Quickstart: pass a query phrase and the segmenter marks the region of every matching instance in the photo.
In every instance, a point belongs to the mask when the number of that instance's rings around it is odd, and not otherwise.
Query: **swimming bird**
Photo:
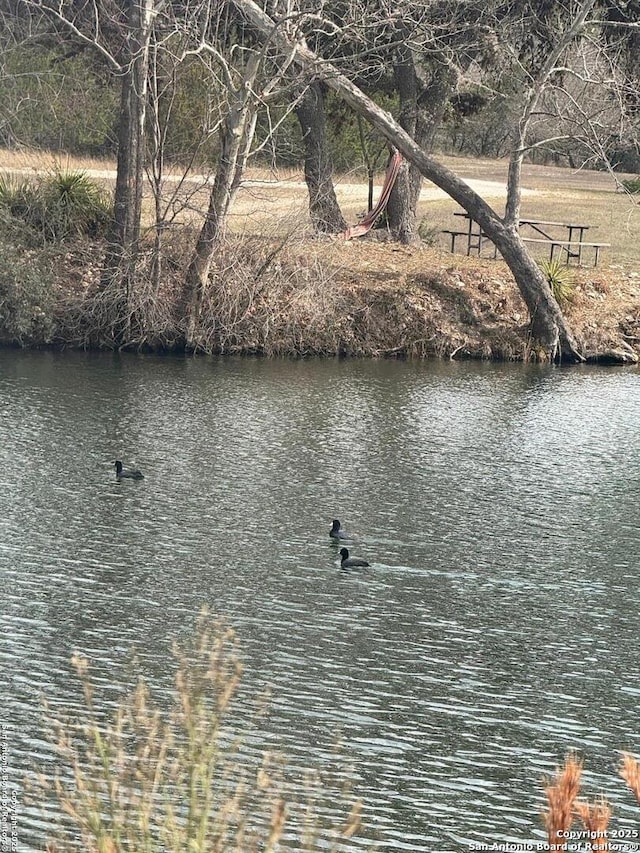
[[[354,557],[350,557],[348,549],[344,548],[340,548],[341,563],[341,567],[345,568],[358,567],[369,567],[370,565],[368,562],[360,558]]]
[[[352,538],[346,531],[341,529],[341,521],[335,518],[332,522],[332,527],[330,531],[329,536],[334,539],[350,539]]]
[[[121,460],[116,460],[114,463],[116,471],[116,478],[119,480],[123,478],[133,479],[138,480],[143,479],[143,475],[139,469],[124,469]]]

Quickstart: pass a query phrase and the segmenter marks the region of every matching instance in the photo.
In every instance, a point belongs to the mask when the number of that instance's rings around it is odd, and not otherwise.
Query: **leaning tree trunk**
[[[557,303],[543,274],[528,252],[517,231],[517,227],[505,221],[468,185],[454,173],[428,155],[391,116],[379,107],[331,63],[322,60],[301,42],[294,40],[252,0],[234,0],[234,4],[253,26],[267,38],[271,39],[289,55],[294,52],[296,62],[307,72],[322,80],[335,91],[356,111],[368,119],[372,125],[427,177],[468,212],[499,250],[513,274],[530,314],[532,335],[551,360],[565,356],[566,360],[583,361],[571,330]]]
[[[336,234],[346,230],[347,224],[342,215],[336,196],[332,176],[332,168],[326,135],[323,84],[316,81],[309,85],[296,105],[295,110],[301,129],[305,148],[304,173],[309,195],[309,213],[315,231],[321,233]]]
[[[211,192],[207,214],[198,238],[193,257],[186,276],[186,343],[189,348],[196,348],[195,334],[215,252],[225,234],[230,206],[237,184],[236,171],[239,157],[248,127],[251,126],[252,91],[260,60],[259,55],[251,54],[241,85],[230,95],[232,99],[222,131],[218,167]]]

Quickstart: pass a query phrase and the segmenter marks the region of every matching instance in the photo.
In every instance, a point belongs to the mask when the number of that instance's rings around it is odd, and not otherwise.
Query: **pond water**
[[[42,849],[48,820],[25,801],[23,780],[34,760],[48,761],[40,696],[73,707],[79,692],[68,661],[75,650],[90,657],[110,702],[109,686],[126,681],[133,646],[149,681],[164,689],[172,683],[168,663],[171,640],[189,635],[196,615],[205,603],[237,630],[246,667],[238,718],[254,693],[271,688],[270,710],[250,748],[281,751],[291,775],[332,765],[336,740],[356,792],[365,802],[361,835],[342,842],[341,850],[448,851],[467,850],[472,843],[543,840],[541,779],[574,748],[586,757],[585,793],[611,799],[616,827],[637,827],[639,810],[616,772],[620,750],[640,751],[640,663],[637,644],[640,464],[640,377],[637,371],[432,362],[191,359],[6,351],[0,351],[0,568],[2,579],[0,712],[11,783],[18,795],[20,851]],[[327,531],[335,517],[358,538],[352,550],[372,563],[368,570],[343,571]],[[144,470],[144,481],[116,483],[113,465],[117,457]]]

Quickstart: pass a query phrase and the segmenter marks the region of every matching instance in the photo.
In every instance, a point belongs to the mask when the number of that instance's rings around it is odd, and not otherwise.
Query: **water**
[[[57,705],[77,706],[79,692],[68,661],[75,650],[90,657],[106,702],[116,701],[130,674],[131,648],[136,647],[146,677],[164,691],[170,686],[169,649],[173,639],[187,637],[203,603],[239,632],[246,669],[236,717],[242,723],[252,695],[271,688],[270,709],[248,749],[283,752],[291,781],[309,768],[336,769],[365,801],[365,829],[340,849],[408,851],[461,851],[476,843],[543,840],[541,780],[574,748],[586,757],[585,794],[605,793],[614,804],[616,827],[637,827],[638,810],[616,771],[620,750],[640,750],[639,675],[636,617],[640,604],[637,579],[640,464],[640,380],[636,370],[557,369],[485,364],[181,359],[0,351],[0,569],[3,593],[0,698],[12,787],[18,792],[20,850],[41,850],[48,820],[25,802],[22,780],[34,761],[50,762],[39,703],[43,692]],[[342,572],[327,531],[334,516],[359,537],[351,550],[372,562],[371,570]],[[117,457],[144,470],[145,481],[116,483],[112,463]]]

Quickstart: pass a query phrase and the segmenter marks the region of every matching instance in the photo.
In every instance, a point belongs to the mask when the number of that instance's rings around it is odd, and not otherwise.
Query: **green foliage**
[[[516,93],[505,97],[499,97],[474,101],[474,92],[467,92],[467,98],[474,103],[474,108],[462,109],[459,101],[452,100],[446,109],[443,122],[437,133],[437,146],[445,151],[481,157],[492,157],[499,158],[505,156],[509,149],[513,123],[516,119],[518,102]]]
[[[33,206],[34,189],[32,184],[27,179],[7,174],[9,175],[0,175],[0,210],[4,211],[14,218],[27,221],[29,213]]]
[[[640,194],[640,175],[636,177],[631,179],[623,180],[622,185],[625,191],[631,194]]]
[[[47,240],[62,240],[70,236],[85,234],[95,234],[105,226],[111,215],[110,205],[101,188],[83,172],[64,172],[58,171],[43,179],[39,185],[37,197],[40,208],[41,226]]]
[[[438,244],[439,240],[439,236],[441,233],[440,229],[429,222],[428,218],[425,217],[420,220],[418,227],[418,234],[422,242],[429,246],[434,246]]]
[[[187,164],[193,157],[195,163],[200,164],[215,161],[220,136],[214,131],[221,111],[221,103],[224,93],[216,91],[201,62],[194,60],[188,60],[176,69],[161,69],[161,94],[157,103],[158,120],[164,130],[163,137],[164,154],[168,161]]]
[[[48,50],[39,45],[26,45],[24,42],[3,52],[4,73],[0,77],[0,101],[3,105],[3,114],[10,119],[0,126],[0,144],[10,146],[18,142],[29,147],[99,155],[114,153],[119,102],[119,86],[117,81],[108,76],[99,77],[91,67],[89,57],[83,54],[68,57],[62,47]]]
[[[575,290],[575,278],[571,269],[566,265],[557,259],[540,261],[539,266],[543,273],[550,287],[554,297],[560,306],[563,307],[570,303],[573,297]]]
[[[31,226],[40,233],[45,242],[57,242],[76,235],[87,234],[94,235],[104,228],[111,215],[111,207],[102,189],[83,172],[69,172],[57,171],[47,176],[39,177],[30,181],[9,176],[5,178],[0,177],[0,209]]]
[[[1,343],[23,345],[50,341],[53,331],[53,285],[52,276],[46,259],[41,252],[34,252],[23,245],[7,245],[0,242],[0,339]],[[10,223],[2,221],[4,217],[0,216],[0,227],[11,232]]]
[[[359,127],[357,114],[333,93],[328,93],[326,98],[327,132],[331,160],[337,173],[344,172],[357,167],[366,167],[368,161],[374,163],[377,169],[384,169],[388,156],[388,144],[381,134],[364,122]],[[368,93],[381,108],[392,113],[397,112],[397,97],[378,91]],[[363,140],[361,134],[362,125],[365,131]],[[363,142],[366,150],[363,151]]]

